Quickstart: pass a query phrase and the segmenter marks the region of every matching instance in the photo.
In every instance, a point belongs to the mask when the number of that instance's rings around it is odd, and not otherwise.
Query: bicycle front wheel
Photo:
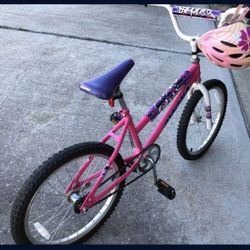
[[[218,80],[215,79],[204,82],[204,86],[208,89],[210,97],[211,103],[212,124],[212,128],[208,130],[206,125],[206,115],[204,102],[204,98],[201,92],[198,90],[195,91],[188,101],[185,107],[180,120],[177,135],[177,147],[180,154],[184,159],[189,160],[195,160],[201,157],[209,148],[213,142],[217,135],[222,125],[226,110],[227,104],[227,91],[224,83]]]
[[[107,220],[118,203],[123,191],[125,180],[109,192],[116,192],[106,199],[90,208],[82,214],[76,213],[74,209],[74,204],[70,200],[68,196],[64,194],[67,187],[84,162],[91,156],[93,159],[81,178],[83,180],[101,170],[106,164],[114,149],[106,144],[101,143],[90,142],[75,145],[71,147],[67,148],[51,157],[33,172],[19,192],[13,206],[11,214],[11,229],[13,238],[17,244],[69,244],[82,242],[87,239],[100,228],[103,223]],[[124,163],[122,157],[118,154],[109,172],[105,177],[103,184],[98,191],[98,193],[116,178],[118,178],[125,171],[123,167]],[[95,181],[93,181],[75,191],[79,196],[84,197],[93,186]]]

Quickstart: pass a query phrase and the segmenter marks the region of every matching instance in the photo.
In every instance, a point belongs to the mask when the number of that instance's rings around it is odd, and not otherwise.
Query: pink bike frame
[[[84,181],[79,180],[94,158],[91,155],[84,163],[67,188],[64,194],[69,194],[74,190],[84,186],[94,180],[95,182],[80,208],[81,213],[103,198],[120,183],[126,179],[135,169],[138,166],[139,160],[134,162],[121,176],[113,181],[98,194],[96,193],[106,174],[111,167],[119,152],[128,129],[130,133],[135,147],[132,155],[128,156],[124,160],[125,165],[137,157],[149,146],[155,143],[161,133],[190,88],[196,82],[200,83],[200,69],[199,60],[190,66],[162,95],[156,103],[149,109],[136,126],[134,124],[128,108],[123,108],[119,113],[123,116],[122,120],[109,131],[101,141],[102,143],[106,143],[109,139],[113,138],[117,143],[115,148],[106,165],[99,171],[88,177]],[[168,104],[170,104],[163,116],[158,123],[147,140],[143,146],[138,135],[148,123],[156,118],[159,114]],[[115,134],[118,130],[122,130],[119,135]]]

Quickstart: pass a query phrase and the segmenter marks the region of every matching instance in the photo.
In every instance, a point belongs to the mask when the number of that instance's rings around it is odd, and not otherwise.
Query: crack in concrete
[[[187,55],[191,56],[191,53],[178,51],[166,49],[152,47],[144,46],[129,44],[118,42],[111,41],[93,38],[88,37],[84,37],[73,35],[69,35],[51,32],[41,31],[32,30],[23,28],[20,27],[20,28],[3,25],[0,25],[0,29],[3,29],[17,31],[33,33],[37,34],[48,35],[66,38],[81,40],[86,41],[103,43],[113,45],[128,47],[151,50],[159,52],[165,52],[178,54]],[[199,55],[203,57],[205,56],[201,55]]]

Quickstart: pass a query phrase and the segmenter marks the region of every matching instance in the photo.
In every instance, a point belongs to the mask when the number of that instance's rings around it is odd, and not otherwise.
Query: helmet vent
[[[244,65],[231,64],[229,64],[233,67],[242,67]]]
[[[214,50],[220,53],[223,53],[223,51],[215,47],[212,47]]]
[[[228,55],[232,58],[236,58],[235,59],[239,58],[243,56],[243,54],[239,53],[241,54],[234,54]]]
[[[227,46],[232,47],[238,47],[236,45],[225,41],[221,41],[221,43]]]
[[[223,62],[223,60],[222,60],[217,57],[213,55],[213,57],[221,62]]]

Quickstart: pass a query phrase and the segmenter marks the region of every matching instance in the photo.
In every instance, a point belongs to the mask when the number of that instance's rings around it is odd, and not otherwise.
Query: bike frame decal
[[[162,95],[159,99],[149,110],[146,115],[150,118],[151,121],[153,121],[167,105],[168,104],[170,103],[177,94],[182,86],[186,83],[191,76],[191,74],[189,71],[185,71],[181,76],[181,77],[174,82]]]
[[[222,11],[209,9],[203,8],[195,8],[193,7],[179,6],[176,5],[172,7],[172,11],[174,15],[181,15],[194,17],[199,18],[214,20],[215,19],[222,13]]]

